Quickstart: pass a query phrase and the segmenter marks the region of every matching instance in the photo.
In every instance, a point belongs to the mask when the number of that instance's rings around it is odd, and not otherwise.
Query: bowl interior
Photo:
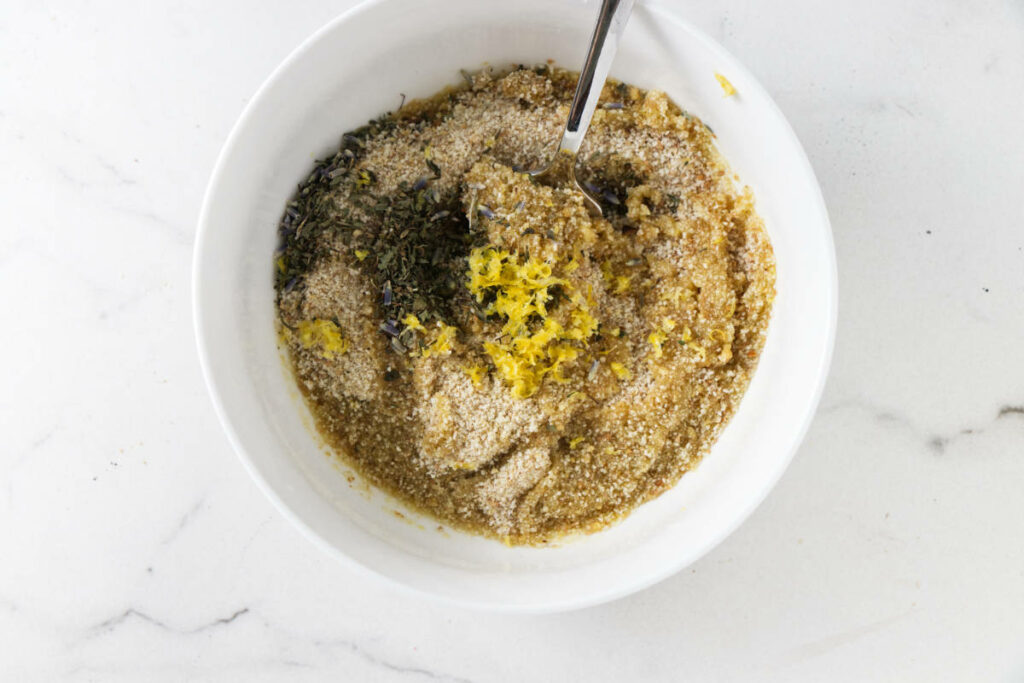
[[[776,250],[779,292],[761,364],[738,412],[709,456],[674,488],[609,530],[543,548],[516,548],[451,530],[406,509],[385,494],[349,482],[335,459],[327,457],[275,342],[271,261],[282,208],[315,159],[335,151],[342,133],[398,105],[401,97],[424,97],[459,79],[459,69],[553,60],[572,69],[581,62],[598,3],[575,0],[382,0],[361,6],[315,34],[272,75],[238,122],[214,171],[201,218],[195,265],[196,324],[202,362],[219,415],[248,469],[280,509],[312,537],[341,558],[414,589],[467,604],[513,610],[551,610],[591,604],[639,589],[687,565],[725,537],[763,498],[787,465],[812,415],[829,364],[835,315],[835,266],[828,221],[816,181],[799,144],[780,112],[750,74],[721,48],[683,22],[669,6],[649,1],[636,8],[611,75],[637,85],[665,90],[679,105],[703,118],[716,132],[720,149],[745,184],[752,186]],[[739,93],[724,98],[714,73],[726,74]]]

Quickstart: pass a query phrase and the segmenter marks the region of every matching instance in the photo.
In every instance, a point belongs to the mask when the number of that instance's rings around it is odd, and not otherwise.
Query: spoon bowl
[[[583,196],[585,207],[592,217],[603,217],[603,212],[597,197],[578,182],[575,173],[575,168],[577,159],[576,154],[568,150],[559,150],[549,164],[545,168],[527,172],[540,182],[546,185],[557,186],[568,186],[577,191]]]
[[[582,193],[587,210],[595,217],[600,217],[603,213],[597,197],[580,185],[575,175],[575,170],[577,155],[592,118],[604,84],[606,80],[628,20],[636,0],[602,0],[596,23],[570,108],[565,128],[555,155],[546,167],[528,173],[541,182],[552,185],[566,184]]]

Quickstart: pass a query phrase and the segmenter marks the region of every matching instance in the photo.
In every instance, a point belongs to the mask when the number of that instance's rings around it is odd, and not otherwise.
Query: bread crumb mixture
[[[707,452],[739,404],[761,353],[774,295],[775,271],[772,249],[749,190],[738,186],[713,144],[714,135],[700,120],[676,107],[662,92],[609,82],[579,155],[577,176],[603,202],[604,218],[589,216],[578,190],[542,185],[520,170],[542,166],[564,124],[577,75],[545,66],[468,75],[465,85],[410,104],[344,136],[339,152],[318,164],[285,210],[276,264],[280,336],[322,434],[343,458],[376,485],[453,526],[501,538],[509,544],[540,544],[571,531],[596,531],[669,488]]]

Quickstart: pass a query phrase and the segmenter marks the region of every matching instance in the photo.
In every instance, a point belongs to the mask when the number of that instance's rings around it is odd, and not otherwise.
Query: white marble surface
[[[1012,2],[687,2],[689,17],[750,65],[790,118],[819,175],[834,224],[841,279],[840,322],[834,366],[819,415],[789,472],[756,515],[715,551],[677,576],[632,598],[576,613],[523,619],[473,613],[407,598],[330,560],[293,530],[251,483],[222,434],[207,398],[194,352],[190,305],[191,246],[199,203],[217,152],[240,110],[270,70],[309,33],[352,3],[348,0],[260,3],[163,0],[151,3],[6,0],[0,7],[0,305],[0,434],[0,681],[351,680],[355,681],[674,680],[707,681],[1024,681],[1024,103],[1024,3]]]

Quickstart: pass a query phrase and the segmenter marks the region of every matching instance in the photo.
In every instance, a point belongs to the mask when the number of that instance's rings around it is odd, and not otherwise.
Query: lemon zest
[[[625,380],[632,378],[632,374],[626,366],[619,362],[613,362],[609,364],[611,369],[620,379]]]
[[[515,398],[525,398],[535,393],[548,375],[554,382],[563,383],[568,381],[562,374],[563,366],[575,360],[581,351],[567,342],[573,341],[585,344],[597,332],[598,322],[590,312],[585,301],[573,293],[570,281],[554,276],[551,264],[531,257],[521,259],[518,255],[490,246],[475,248],[468,258],[467,288],[481,304],[487,294],[495,297],[484,310],[485,315],[496,315],[504,320],[499,340],[485,342],[484,348],[498,372],[510,387]],[[567,327],[550,317],[547,306],[553,295],[551,289],[557,286],[567,293],[575,308],[570,312]]]
[[[463,368],[466,373],[475,387],[481,386],[482,380],[486,372],[485,366],[475,365]]]
[[[338,325],[330,320],[316,318],[302,321],[297,326],[299,340],[303,347],[309,349],[319,347],[321,357],[328,360],[334,359],[336,355],[346,353],[350,347],[349,341],[344,338]]]
[[[654,358],[661,358],[663,354],[662,346],[668,335],[663,330],[655,330],[648,336],[647,341],[653,346]]]
[[[407,328],[426,334],[427,330],[422,324],[416,315],[410,313],[403,318],[402,321]]]
[[[573,255],[568,262],[564,268],[564,271],[566,274],[570,274],[574,272],[579,268],[581,257],[580,253],[577,250]]]
[[[362,169],[358,174],[355,183],[356,187],[365,187],[370,185],[372,181],[372,177],[367,169]]]
[[[422,350],[422,357],[426,358],[451,352],[452,348],[451,344],[456,338],[457,328],[443,323],[439,323],[440,331],[434,341]]]
[[[736,94],[736,89],[726,77],[721,74],[716,72],[715,77],[724,92],[724,97],[732,96]]]
[[[682,300],[689,299],[691,294],[689,289],[685,287],[679,286],[671,289],[664,295],[664,299],[672,302],[677,305],[681,303]]]
[[[679,343],[686,348],[694,352],[702,362],[706,360],[707,356],[707,352],[705,348],[694,340],[693,333],[687,325],[683,330]],[[715,331],[712,331],[711,338],[715,338]],[[724,336],[724,331],[719,330]]]

